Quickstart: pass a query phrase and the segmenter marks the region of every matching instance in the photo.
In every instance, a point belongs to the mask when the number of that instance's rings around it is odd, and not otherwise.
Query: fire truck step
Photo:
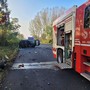
[[[90,74],[86,73],[81,73],[82,76],[90,81]]]
[[[66,65],[67,63],[70,67],[71,65],[71,59],[66,59]]]
[[[86,66],[90,66],[90,62],[84,62],[83,64],[88,65]]]
[[[69,69],[73,68],[69,65],[65,63],[60,63],[56,65],[61,69]]]

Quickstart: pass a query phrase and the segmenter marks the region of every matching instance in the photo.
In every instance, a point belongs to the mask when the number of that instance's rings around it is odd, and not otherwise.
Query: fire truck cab
[[[65,14],[55,20],[53,23],[53,54],[56,59],[57,57],[57,62],[58,62],[61,69],[72,68],[86,78],[90,81],[90,1],[89,1],[85,3],[79,7],[75,6],[74,6],[64,13]]]

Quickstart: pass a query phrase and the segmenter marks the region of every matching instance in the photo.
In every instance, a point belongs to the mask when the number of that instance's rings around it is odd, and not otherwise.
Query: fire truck
[[[61,69],[67,69],[72,68],[81,75],[90,81],[90,0],[87,1],[87,2],[78,7],[76,5],[71,8],[53,22],[53,52],[54,57],[57,59],[58,65],[59,65]]]

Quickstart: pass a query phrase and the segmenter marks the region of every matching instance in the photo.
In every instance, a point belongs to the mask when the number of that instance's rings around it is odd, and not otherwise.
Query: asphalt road
[[[0,86],[0,90],[90,90],[90,82],[81,76],[73,70],[61,70],[56,67],[55,66],[56,60],[53,58],[51,46],[49,45],[40,45],[39,47],[23,49],[20,49],[19,53],[15,61],[15,62],[9,71],[5,79]]]

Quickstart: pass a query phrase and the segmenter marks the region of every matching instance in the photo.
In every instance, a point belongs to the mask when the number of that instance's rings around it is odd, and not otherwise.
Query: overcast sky
[[[14,17],[19,19],[19,23],[21,26],[20,31],[26,38],[31,35],[30,34],[28,27],[29,29],[29,24],[30,20],[34,18],[36,14],[44,8],[48,8],[46,7],[50,8],[57,7],[65,7],[67,9],[71,8],[74,4],[75,5],[79,6],[83,3],[89,0],[8,0],[9,9],[11,10],[11,14],[10,17],[13,17],[14,19]]]

